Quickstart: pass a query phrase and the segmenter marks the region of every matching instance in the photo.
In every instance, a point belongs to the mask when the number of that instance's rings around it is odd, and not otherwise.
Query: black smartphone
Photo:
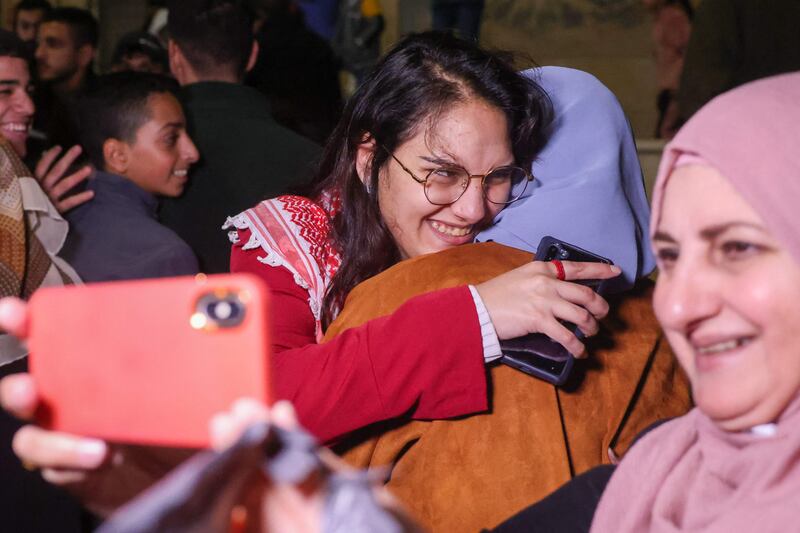
[[[575,358],[559,343],[540,333],[535,333],[512,339],[501,341],[502,363],[556,385],[563,385],[569,377]],[[538,245],[535,260],[540,261],[549,261],[556,259],[564,261],[597,262],[613,264],[611,260],[550,236],[544,236]],[[602,295],[604,291],[605,280],[583,280],[578,282],[588,286]],[[575,324],[563,323],[579,338],[583,338],[583,334]]]

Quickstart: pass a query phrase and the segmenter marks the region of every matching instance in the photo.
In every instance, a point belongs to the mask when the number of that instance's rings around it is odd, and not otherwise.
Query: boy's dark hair
[[[0,30],[0,57],[13,57],[23,59],[30,62],[31,58],[29,49],[21,39],[13,32],[1,29]]]
[[[130,144],[135,142],[138,129],[149,119],[148,100],[151,95],[169,93],[177,98],[179,87],[173,78],[157,74],[125,71],[105,75],[98,78],[95,84],[82,95],[78,102],[78,126],[80,142],[85,154],[98,169],[103,169],[105,164],[103,145],[107,139],[117,139]]]
[[[50,22],[60,22],[66,24],[70,29],[75,49],[87,44],[96,49],[98,42],[98,25],[96,20],[89,10],[71,7],[60,7],[52,10],[45,14],[42,20],[42,24]]]
[[[211,74],[222,70],[240,77],[244,74],[253,43],[253,13],[240,0],[168,0],[167,4],[169,12],[167,26],[169,36],[180,48],[183,54],[195,70],[202,75]]]

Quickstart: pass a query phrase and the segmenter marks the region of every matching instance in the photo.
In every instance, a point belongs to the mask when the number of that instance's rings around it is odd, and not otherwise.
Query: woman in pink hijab
[[[629,451],[606,483],[611,467],[600,467],[579,476],[556,492],[497,527],[495,533],[523,531],[586,531],[591,521],[591,533],[671,533],[684,532],[727,533],[745,531],[768,533],[794,530],[800,522],[800,263],[800,78],[799,72],[755,81],[715,98],[693,116],[666,148],[655,187],[650,229],[659,271],[653,308],[677,357],[690,379],[696,407],[689,414],[665,423],[647,433]]]
[[[800,201],[800,72],[753,82],[716,98],[691,119],[667,147],[656,184],[651,225],[653,244],[660,271],[654,298],[654,309],[675,353],[691,381],[696,408],[687,415],[660,426],[635,445],[613,475],[596,512],[591,532],[757,531],[767,533],[797,528],[800,512],[800,344],[800,226],[797,211]]]

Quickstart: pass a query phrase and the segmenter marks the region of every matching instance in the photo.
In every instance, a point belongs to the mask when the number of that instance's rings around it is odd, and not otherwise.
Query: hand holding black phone
[[[516,369],[544,380],[555,385],[563,385],[569,376],[574,363],[574,357],[559,343],[540,333],[536,333],[499,342],[503,356],[499,361]],[[611,260],[598,255],[550,236],[544,236],[538,245],[535,260],[540,261],[551,261],[555,259],[562,261],[595,262],[614,264]],[[584,280],[575,282],[589,286],[599,294],[603,295],[606,280]],[[584,334],[573,324],[564,324],[580,339]]]

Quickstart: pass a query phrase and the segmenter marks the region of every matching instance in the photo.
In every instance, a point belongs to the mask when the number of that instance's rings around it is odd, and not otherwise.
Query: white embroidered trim
[[[221,228],[224,230],[234,227],[237,229],[249,229],[249,224],[247,219],[243,213],[242,213],[233,217],[227,217],[226,221]]]
[[[324,293],[316,297],[311,292],[311,287],[296,270],[293,266],[286,261],[284,257],[262,242],[248,217],[243,213],[232,217],[228,217],[222,228],[224,230],[233,227],[237,229],[228,232],[229,240],[235,244],[240,242],[239,230],[250,230],[250,236],[247,242],[241,249],[246,250],[260,248],[267,252],[267,256],[257,257],[258,262],[274,267],[284,267],[292,273],[295,283],[309,293],[308,303],[319,329],[319,322],[321,318],[322,299],[324,298]],[[320,272],[313,258],[311,262],[315,274],[319,275],[325,288],[330,280],[326,272]],[[282,216],[285,212],[281,206],[281,215],[286,223],[291,226],[295,234],[299,236],[299,228],[290,217]],[[297,240],[306,256],[311,257],[309,243],[298,236]]]
[[[321,316],[321,302],[320,302],[309,297],[309,305],[314,316],[316,321],[319,321]]]
[[[294,274],[294,280],[296,284],[297,284],[306,290],[310,290],[310,288],[307,282],[298,274]]]
[[[282,266],[282,260],[280,256],[273,251],[270,251],[267,256],[257,257],[257,260],[262,263],[271,266]]]
[[[250,237],[247,243],[243,246],[243,250],[249,250],[259,248],[263,246],[257,234],[251,231]]]

